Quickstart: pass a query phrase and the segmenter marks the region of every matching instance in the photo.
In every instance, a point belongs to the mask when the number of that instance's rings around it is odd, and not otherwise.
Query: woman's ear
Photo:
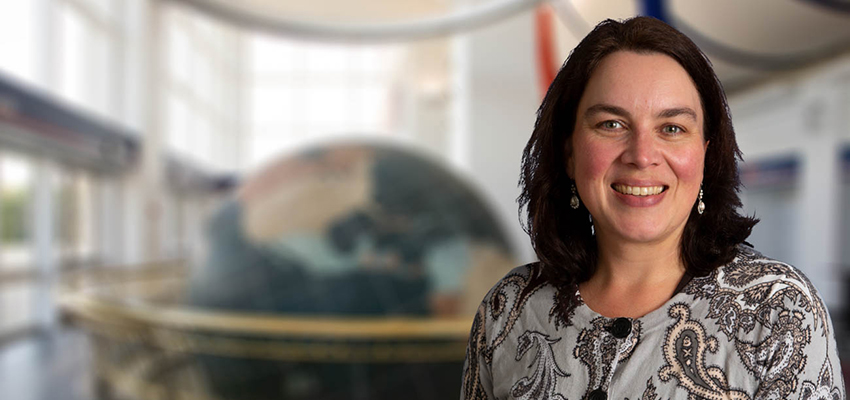
[[[571,180],[575,180],[574,175],[575,177],[575,171],[574,160],[572,154],[572,147],[570,141],[571,138],[569,138],[565,141],[564,150],[565,167],[568,176]]]

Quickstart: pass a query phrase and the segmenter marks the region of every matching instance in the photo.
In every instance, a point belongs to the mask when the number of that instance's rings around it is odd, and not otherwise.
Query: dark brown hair
[[[597,259],[596,239],[591,233],[590,214],[583,205],[574,211],[569,205],[572,182],[565,169],[579,102],[592,73],[604,57],[616,51],[665,54],[676,60],[690,75],[700,95],[704,116],[704,136],[710,142],[705,159],[703,187],[706,212],[700,216],[694,206],[685,227],[681,244],[681,257],[688,273],[693,276],[705,276],[719,266],[732,260],[736,253],[736,247],[745,240],[758,220],[738,214],[741,203],[738,194],[740,183],[737,167],[741,154],[736,142],[724,91],[707,58],[689,38],[663,22],[649,17],[636,17],[622,22],[611,20],[602,21],[574,49],[552,83],[538,111],[533,133],[523,152],[521,177],[519,183],[523,191],[518,199],[521,211],[525,209],[527,216],[524,225],[542,266],[542,272],[549,282],[560,288],[585,281],[593,274]]]

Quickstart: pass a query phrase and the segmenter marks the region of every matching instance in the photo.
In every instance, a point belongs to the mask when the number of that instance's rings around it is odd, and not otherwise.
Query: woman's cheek
[[[583,167],[586,179],[599,180],[603,180],[605,175],[613,165],[616,159],[616,154],[604,146],[594,146],[587,146],[582,150],[583,158],[584,158]]]
[[[684,152],[673,153],[669,158],[671,167],[681,182],[700,184],[702,179],[704,166],[704,153],[702,148],[697,148]]]

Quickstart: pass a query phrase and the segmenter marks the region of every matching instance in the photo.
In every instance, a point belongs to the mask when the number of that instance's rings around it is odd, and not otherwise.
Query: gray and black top
[[[617,399],[845,399],[845,390],[830,317],[821,299],[808,279],[794,267],[765,257],[750,248],[741,246],[735,259],[707,276],[692,278],[663,306],[640,318],[607,318],[594,312],[583,303],[575,288],[577,299],[569,310],[558,310],[557,290],[540,277],[538,263],[532,263],[515,269],[495,285],[484,299],[474,319],[465,363],[461,399],[588,399],[592,400]]]

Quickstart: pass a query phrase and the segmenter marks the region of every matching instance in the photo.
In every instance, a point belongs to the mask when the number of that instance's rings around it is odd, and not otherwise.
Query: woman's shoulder
[[[736,255],[732,261],[719,267],[710,275],[692,280],[694,285],[688,285],[685,291],[699,298],[711,299],[712,308],[723,307],[730,302],[737,303],[740,309],[754,309],[760,312],[792,312],[804,316],[808,316],[827,333],[828,315],[826,307],[817,290],[802,271],[790,264],[767,257],[750,246],[740,245]]]
[[[553,299],[554,288],[550,285],[542,272],[542,265],[538,262],[531,262],[514,268],[493,285],[484,298],[481,305],[487,310],[487,314],[495,320],[509,314],[516,316],[524,310],[530,301],[536,302],[535,298],[542,298],[545,302]]]
[[[791,264],[767,257],[752,247],[742,243],[738,248],[737,253],[732,261],[718,268],[716,279],[723,284],[735,289],[745,289],[759,286],[780,284],[781,285],[793,285],[801,289],[803,293],[810,298],[816,296],[816,290],[803,272]]]

